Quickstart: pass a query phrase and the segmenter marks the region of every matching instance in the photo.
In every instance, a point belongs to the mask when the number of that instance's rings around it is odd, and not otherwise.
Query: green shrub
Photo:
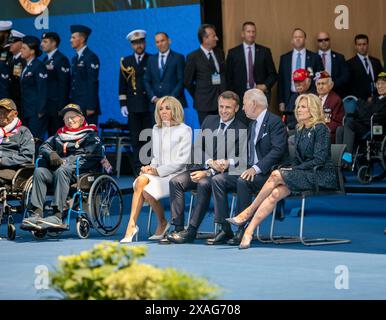
[[[220,293],[220,288],[209,283],[206,279],[183,273],[171,268],[163,270],[146,264],[138,264],[137,260],[145,256],[147,252],[146,246],[122,246],[118,243],[105,242],[95,246],[90,251],[84,251],[77,255],[59,257],[59,263],[57,268],[51,275],[52,286],[56,291],[60,292],[65,299],[94,300],[126,299],[141,300],[170,300],[183,300],[216,299]]]

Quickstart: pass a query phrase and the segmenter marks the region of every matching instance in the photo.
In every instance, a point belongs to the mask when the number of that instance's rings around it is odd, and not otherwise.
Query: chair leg
[[[147,228],[147,232],[148,236],[151,236],[151,230],[152,214],[152,207],[150,206],[149,205],[148,221]]]
[[[121,138],[118,138],[117,148],[116,153],[116,162],[117,178],[120,178],[121,160],[122,156],[121,143]]]
[[[300,242],[300,241],[299,237],[291,236],[274,236],[274,228],[276,220],[276,216],[277,206],[273,209],[271,225],[270,232],[270,241],[276,244],[296,243]]]

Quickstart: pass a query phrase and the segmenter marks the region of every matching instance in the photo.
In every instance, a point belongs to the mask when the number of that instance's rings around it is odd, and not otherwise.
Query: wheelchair
[[[103,236],[112,236],[118,229],[122,220],[123,212],[123,201],[122,194],[116,181],[104,171],[102,164],[99,172],[80,173],[79,166],[80,161],[85,156],[79,156],[76,160],[76,181],[70,187],[69,195],[67,200],[68,208],[64,213],[65,227],[60,229],[46,229],[40,230],[36,229],[31,231],[32,235],[38,239],[42,239],[47,235],[51,237],[57,237],[62,233],[70,230],[71,216],[76,216],[76,230],[79,238],[84,239],[89,237],[91,229],[94,229]],[[32,189],[32,176],[26,188],[24,203],[27,205],[24,211],[24,219],[29,217],[27,208],[30,201]],[[96,159],[100,160],[104,157],[96,156],[86,156],[87,160]],[[38,158],[34,167],[38,167],[43,158]],[[47,196],[52,196],[53,192],[48,188]],[[48,202],[46,201],[45,209],[50,207]]]
[[[353,170],[357,170],[357,177],[359,182],[363,184],[367,184],[371,182],[382,181],[386,176],[386,114],[374,114],[371,118],[371,127],[370,132],[367,133],[357,147],[354,155],[353,164]]]
[[[14,223],[14,215],[23,212],[26,208],[26,195],[31,186],[32,180],[31,178],[34,171],[34,166],[32,163],[22,165],[15,168],[16,172],[12,180],[0,179],[0,227],[4,218],[7,223],[7,238],[10,240],[14,240],[16,236],[16,229]]]

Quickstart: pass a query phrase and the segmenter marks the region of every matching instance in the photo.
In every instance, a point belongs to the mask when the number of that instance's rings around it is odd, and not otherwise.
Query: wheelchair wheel
[[[30,232],[32,233],[32,234],[34,238],[38,239],[39,240],[43,239],[46,236],[47,232],[46,230],[35,230]]]
[[[123,202],[122,195],[118,186],[114,179],[106,175],[102,175],[95,180],[90,190],[88,201],[89,212],[88,210],[89,219],[93,226],[101,235],[108,236],[113,235],[118,229],[122,220],[123,210]]]
[[[89,221],[85,218],[83,217],[81,217],[77,220],[76,225],[76,229],[78,236],[82,239],[86,239],[89,237],[90,229],[90,225]]]
[[[33,176],[31,176],[27,181],[25,184],[22,195],[22,207],[23,211],[27,208],[30,201],[32,186],[33,181],[32,180]]]
[[[13,241],[15,239],[16,235],[16,229],[14,225],[12,224],[8,224],[8,231],[7,235],[9,240]]]
[[[357,175],[359,182],[363,184],[367,184],[371,182],[372,179],[371,170],[369,166],[365,165],[366,166],[361,166],[358,171]]]

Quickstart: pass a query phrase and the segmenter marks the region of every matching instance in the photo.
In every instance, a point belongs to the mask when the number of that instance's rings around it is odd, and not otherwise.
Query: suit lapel
[[[261,140],[266,132],[267,120],[268,122],[269,115],[268,110],[264,118],[259,131],[257,139],[257,143]]]

